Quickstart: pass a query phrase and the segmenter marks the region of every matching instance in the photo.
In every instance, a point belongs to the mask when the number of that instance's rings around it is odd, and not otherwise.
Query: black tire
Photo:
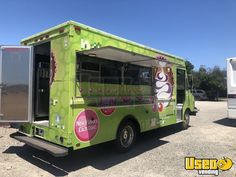
[[[120,125],[117,133],[117,137],[115,141],[115,145],[118,151],[122,152],[126,152],[130,150],[132,148],[136,141],[137,134],[137,130],[134,124],[130,121],[126,121]]]
[[[182,124],[182,129],[184,130],[188,129],[190,121],[190,111],[188,110],[186,110],[184,116]]]

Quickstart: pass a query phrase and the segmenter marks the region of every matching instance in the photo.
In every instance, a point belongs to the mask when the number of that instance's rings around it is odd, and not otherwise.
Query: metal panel
[[[236,94],[236,58],[228,58],[227,61],[227,93],[231,95],[232,94]]]
[[[177,121],[181,121],[182,120],[182,116],[183,104],[177,104],[176,109],[177,107]]]
[[[32,114],[32,57],[32,47],[26,46],[0,46],[0,57],[0,122],[27,122],[31,120]]]
[[[229,107],[227,111],[228,115],[228,118],[232,119],[236,119],[236,109],[230,108]]]
[[[31,146],[40,150],[46,151],[50,153],[56,157],[62,157],[68,155],[68,149],[54,144],[48,142],[43,140],[31,137],[25,136],[24,134],[17,132],[10,135],[10,136],[15,139],[25,143]]]
[[[232,108],[236,109],[236,98],[228,98],[228,108]]]
[[[107,46],[105,47],[98,48],[87,50],[85,50],[78,53],[82,54],[92,56],[100,58],[109,59],[109,60],[118,61],[126,63],[136,64],[137,65],[149,67],[152,66],[161,66],[162,63],[165,62],[168,64],[174,64],[178,65],[179,64],[168,61],[165,59],[160,59],[156,57],[152,57],[144,55],[126,50],[125,50],[111,46]]]

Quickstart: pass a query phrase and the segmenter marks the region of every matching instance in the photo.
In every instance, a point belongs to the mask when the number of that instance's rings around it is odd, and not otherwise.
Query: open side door
[[[28,46],[0,46],[0,122],[27,122],[31,121],[32,115],[32,81],[33,75],[32,71],[33,61],[32,47]]]

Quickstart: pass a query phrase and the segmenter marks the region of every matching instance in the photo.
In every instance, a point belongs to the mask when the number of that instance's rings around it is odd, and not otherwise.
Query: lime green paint
[[[56,64],[56,71],[54,81],[50,88],[50,102],[56,104],[50,104],[49,127],[41,126],[31,123],[27,123],[22,126],[22,131],[28,134],[33,135],[32,127],[37,127],[45,130],[45,134],[42,138],[48,141],[68,147],[72,147],[78,149],[115,139],[118,127],[123,118],[128,115],[132,115],[139,123],[141,132],[177,123],[176,118],[177,113],[176,108],[176,67],[185,68],[185,62],[182,58],[166,53],[138,44],[127,40],[72,21],[70,21],[32,36],[21,41],[22,45],[35,45],[51,40],[51,51],[55,58]],[[105,116],[98,106],[87,106],[91,103],[99,103],[102,97],[112,97],[119,101],[124,96],[130,96],[133,104],[138,98],[138,96],[143,96],[143,99],[153,97],[153,86],[140,86],[106,84],[106,86],[98,83],[78,83],[76,80],[76,52],[106,46],[111,46],[151,57],[159,55],[163,56],[175,64],[172,67],[174,83],[174,88],[171,103],[161,113],[153,112],[151,104],[145,104],[125,106],[118,106],[110,116]],[[75,120],[78,114],[86,108],[94,110],[99,118],[99,128],[95,137],[89,141],[83,142],[78,139],[75,134],[74,129]],[[187,109],[194,110],[194,99],[190,92],[186,90],[186,97],[183,112]],[[60,116],[60,122],[56,123],[56,116]],[[89,92],[89,86],[93,88],[93,93]],[[76,31],[74,27],[80,27],[80,31]],[[81,87],[84,91],[83,93],[79,92]],[[151,124],[155,117],[155,125]],[[60,137],[64,138],[63,142],[60,141]],[[60,32],[61,28],[64,30]]]

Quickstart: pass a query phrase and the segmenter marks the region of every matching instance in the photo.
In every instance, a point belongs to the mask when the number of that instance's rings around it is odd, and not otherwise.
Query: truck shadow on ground
[[[151,131],[141,134],[136,144],[132,150],[126,153],[119,153],[114,150],[114,147],[112,142],[105,143],[76,151],[72,151],[68,156],[58,158],[54,157],[46,152],[41,151],[30,147],[26,145],[22,146],[12,146],[7,149],[2,153],[16,154],[23,159],[36,166],[56,176],[63,176],[67,175],[71,172],[75,171],[87,166],[91,166],[99,170],[104,170],[111,167],[123,162],[129,159],[131,159],[145,152],[163,145],[170,142],[159,139],[181,131],[178,124]]]
[[[227,117],[226,118],[220,119],[216,121],[213,122],[215,123],[226,126],[232,127],[236,127],[236,119],[231,119]]]

